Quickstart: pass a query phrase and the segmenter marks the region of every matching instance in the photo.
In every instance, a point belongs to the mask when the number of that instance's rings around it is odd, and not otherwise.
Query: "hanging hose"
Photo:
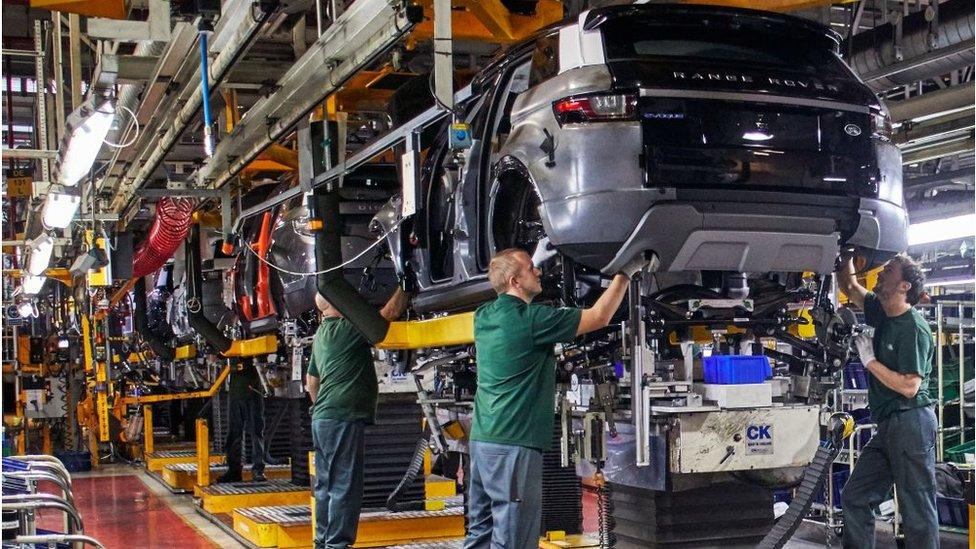
[[[200,225],[193,225],[185,247],[187,285],[186,302],[187,315],[190,326],[198,333],[221,354],[229,350],[232,344],[232,340],[225,336],[222,331],[207,318],[203,312],[202,285],[202,267],[200,257]]]
[[[203,116],[204,126],[204,150],[207,157],[212,157],[214,153],[214,145],[212,133],[212,118],[209,101],[210,97],[208,54],[208,39],[213,30],[210,22],[201,17],[198,27],[200,52],[200,66]]]
[[[186,237],[192,221],[192,213],[194,209],[194,200],[187,198],[173,198],[165,197],[158,202],[156,208],[156,217],[146,238],[135,253],[133,263],[133,277],[140,278],[156,271],[166,263]]]
[[[162,341],[149,329],[146,310],[147,310],[146,299],[146,286],[144,277],[138,278],[134,287],[135,297],[134,318],[137,330],[144,341],[146,341],[153,352],[158,358],[169,361],[175,357],[175,352],[171,347]]]
[[[392,512],[396,512],[412,510],[418,510],[419,508],[411,508],[408,506],[401,505],[398,501],[403,494],[415,481],[423,466],[424,459],[429,446],[428,437],[425,435],[418,440],[414,454],[408,467],[396,488],[389,495],[386,502],[386,507]],[[421,507],[424,502],[420,502]]]
[[[598,471],[595,477],[598,485],[597,492],[597,502],[598,524],[599,543],[601,548],[611,548],[615,546],[616,542],[616,537],[613,531],[615,524],[613,516],[614,508],[614,504],[612,498],[612,488],[603,475],[602,471]]]

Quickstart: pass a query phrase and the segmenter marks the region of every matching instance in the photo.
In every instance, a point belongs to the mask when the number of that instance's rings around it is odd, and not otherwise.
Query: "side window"
[[[542,37],[536,41],[531,60],[531,66],[529,78],[529,86],[533,87],[543,82],[556,75],[559,69],[559,53],[558,49],[559,37],[558,33],[554,33],[549,35]]]

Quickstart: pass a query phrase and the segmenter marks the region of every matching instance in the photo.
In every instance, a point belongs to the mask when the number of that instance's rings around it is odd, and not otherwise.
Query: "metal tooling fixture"
[[[345,81],[391,47],[411,29],[416,22],[408,19],[406,9],[400,4],[392,4],[387,0],[358,0],[339,17],[277,83],[277,91],[258,102],[244,114],[232,132],[216,147],[213,157],[198,170],[196,177],[200,184],[219,188],[237,174],[273,142],[288,133],[297,122],[329,95],[339,89]]]

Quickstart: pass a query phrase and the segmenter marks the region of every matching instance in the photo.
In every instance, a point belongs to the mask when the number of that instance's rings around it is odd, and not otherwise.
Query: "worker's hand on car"
[[[619,273],[625,275],[628,279],[632,279],[639,272],[649,265],[650,261],[644,258],[644,253],[639,253],[627,263],[622,266]]]
[[[862,364],[866,365],[871,361],[876,360],[873,349],[873,330],[865,330],[855,337],[854,341]]]

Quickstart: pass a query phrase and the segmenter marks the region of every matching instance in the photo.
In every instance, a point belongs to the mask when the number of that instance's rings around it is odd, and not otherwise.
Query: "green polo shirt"
[[[482,306],[475,312],[474,329],[477,364],[477,387],[470,440],[523,446],[544,451],[550,447],[553,434],[555,402],[555,368],[554,343],[573,341],[580,322],[581,310],[528,304],[515,297],[503,293],[497,299]]]
[[[872,375],[869,376],[868,399],[872,417],[875,422],[881,422],[896,412],[925,406],[934,402],[929,393],[930,378],[934,348],[933,336],[930,327],[919,311],[913,308],[898,316],[888,317],[884,311],[879,299],[873,292],[868,292],[864,301],[865,322],[875,328],[873,343],[876,359],[887,368],[903,374],[918,374],[922,379],[917,394],[911,398],[906,398],[885,386]]]
[[[308,370],[309,375],[319,378],[320,383],[312,411],[312,419],[333,419],[349,421],[362,421],[368,424],[375,422],[378,393],[378,383],[370,345],[353,324],[344,318],[326,317],[320,325],[313,339],[312,354]]]

